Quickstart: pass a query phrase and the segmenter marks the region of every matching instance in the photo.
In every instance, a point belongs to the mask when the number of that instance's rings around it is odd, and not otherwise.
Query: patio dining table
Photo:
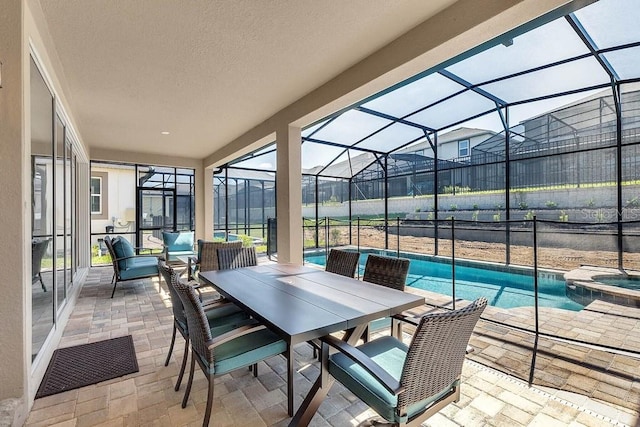
[[[370,321],[389,316],[424,304],[424,298],[419,296],[308,267],[285,264],[268,264],[258,266],[229,270],[202,272],[199,277],[203,282],[212,285],[222,295],[235,303],[283,338],[287,343],[287,380],[288,412],[291,417],[294,409],[293,394],[294,357],[293,346],[339,331],[347,331],[344,339],[354,344],[362,335]],[[327,383],[319,378],[289,425],[307,425],[328,391],[328,387],[321,386]]]

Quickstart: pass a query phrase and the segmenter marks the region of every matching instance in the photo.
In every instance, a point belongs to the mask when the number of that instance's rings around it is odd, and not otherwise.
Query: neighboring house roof
[[[438,135],[438,143],[439,145],[444,143],[466,139],[478,136],[487,135],[491,136],[496,134],[496,132],[487,129],[473,128],[461,127],[451,131]]]
[[[528,118],[520,122],[520,124],[533,120],[573,107],[601,98],[612,96],[612,89],[605,89],[590,95],[547,111]],[[634,82],[632,83],[627,83],[622,86],[624,91],[623,98],[625,93],[640,91],[640,82]]]

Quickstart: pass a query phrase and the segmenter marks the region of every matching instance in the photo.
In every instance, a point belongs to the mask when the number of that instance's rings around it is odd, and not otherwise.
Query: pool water
[[[640,278],[625,278],[627,279],[620,278],[616,278],[612,277],[610,278],[596,278],[595,280],[599,282],[603,283],[607,285],[616,286],[627,289],[632,290],[640,290]]]
[[[455,271],[456,281],[456,297],[471,301],[482,296],[486,297],[491,305],[503,308],[525,307],[534,306],[534,285],[533,276],[516,271],[501,271],[484,268],[480,266],[456,265]],[[451,296],[452,292],[451,265],[447,263],[414,258],[404,253],[403,256],[411,259],[409,274],[407,281],[407,286]],[[565,292],[565,280],[557,279],[555,274],[546,275],[541,274],[538,281],[538,303],[540,307],[546,307],[557,308],[574,311],[580,311],[583,306],[569,299]],[[325,254],[305,254],[305,262],[325,266]],[[362,252],[360,259],[360,277],[362,275],[368,254]]]

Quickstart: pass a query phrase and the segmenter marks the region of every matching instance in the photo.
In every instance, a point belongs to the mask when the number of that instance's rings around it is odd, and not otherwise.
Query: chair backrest
[[[194,231],[188,231],[172,232],[162,231],[163,244],[167,251],[192,251],[194,246]]]
[[[158,268],[167,285],[171,299],[174,318],[185,327],[187,326],[187,319],[184,312],[184,308],[181,300],[175,288],[175,283],[179,281],[179,276],[164,260],[160,259],[158,261]]]
[[[129,260],[136,256],[135,249],[128,239],[121,236],[117,236],[112,239],[106,236],[104,241],[110,253],[115,269],[117,266],[117,272],[125,270],[130,267]]]
[[[255,247],[243,248],[225,248],[217,249],[219,269],[222,270],[253,266],[257,265],[257,259],[255,249]]]
[[[32,278],[37,279],[39,274],[41,271],[42,259],[45,253],[49,243],[50,239],[32,239]]]
[[[468,344],[471,334],[476,324],[487,304],[486,298],[482,297],[461,309],[442,313],[426,314],[421,320],[413,336],[407,355],[399,383],[405,387],[405,391],[398,396],[398,407],[400,412],[412,404],[433,396],[453,383],[460,378]]]
[[[350,251],[334,249],[330,249],[325,269],[326,271],[349,277],[354,277],[358,265],[360,254],[359,252]]]
[[[380,285],[395,289],[404,291],[409,268],[410,260],[405,258],[396,258],[379,256],[371,254],[368,256],[363,277],[363,281]]]
[[[190,285],[180,280],[175,280],[174,285],[175,289],[182,303],[187,320],[190,341],[193,350],[212,365],[214,361],[214,353],[208,349],[207,342],[212,339],[210,328],[208,321],[198,297],[196,290]]]
[[[120,278],[120,273],[119,266],[117,261],[117,257],[114,250],[113,245],[113,239],[109,236],[105,236],[104,240],[105,246],[106,246],[110,256],[114,270],[115,273],[117,278]]]
[[[242,240],[237,241],[229,242],[221,242],[199,241],[199,271],[203,272],[208,271],[219,270],[217,251],[222,248],[242,248]]]

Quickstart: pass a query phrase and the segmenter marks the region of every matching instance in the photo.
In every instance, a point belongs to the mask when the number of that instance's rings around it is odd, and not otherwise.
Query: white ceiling
[[[42,11],[63,70],[70,102],[82,139],[88,146],[147,153],[172,152],[184,157],[203,158],[398,37],[418,24],[453,4],[457,0],[348,0],[126,0],[39,0]],[[170,131],[170,136],[161,135],[161,131]]]

